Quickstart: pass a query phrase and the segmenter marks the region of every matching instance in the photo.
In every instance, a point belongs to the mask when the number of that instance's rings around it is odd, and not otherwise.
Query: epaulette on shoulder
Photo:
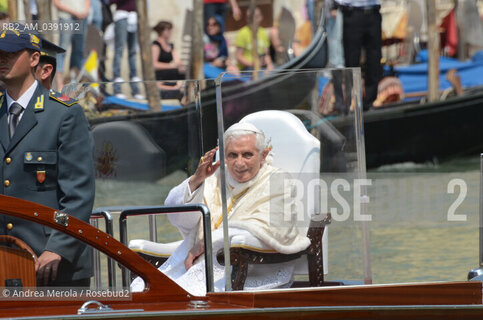
[[[57,101],[69,107],[78,102],[77,101],[77,100],[71,98],[65,95],[58,92],[54,91],[51,90],[49,93],[49,97],[52,99]]]

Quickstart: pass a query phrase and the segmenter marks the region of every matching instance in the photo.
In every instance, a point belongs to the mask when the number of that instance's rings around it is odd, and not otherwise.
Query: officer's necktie
[[[9,110],[10,115],[11,115],[9,126],[10,137],[12,137],[14,133],[16,128],[19,121],[19,118],[23,110],[22,106],[15,102],[11,105],[11,106]]]

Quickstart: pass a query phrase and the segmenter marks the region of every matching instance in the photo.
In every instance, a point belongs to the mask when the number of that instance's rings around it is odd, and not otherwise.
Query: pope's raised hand
[[[217,150],[219,149],[216,146],[215,148],[205,153],[201,158],[198,166],[195,172],[191,177],[189,181],[190,190],[193,192],[203,183],[205,179],[212,175],[220,166],[220,160],[213,164],[213,160]]]

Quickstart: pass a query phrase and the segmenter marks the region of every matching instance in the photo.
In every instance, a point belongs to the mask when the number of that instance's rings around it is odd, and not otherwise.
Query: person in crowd
[[[377,97],[378,89],[378,83],[382,76],[381,57],[382,36],[381,25],[382,18],[380,12],[380,0],[336,0],[337,7],[341,10],[343,17],[343,42],[345,67],[360,67],[361,49],[365,50],[366,63],[363,69],[364,85],[363,110],[369,110]]]
[[[312,27],[312,31],[314,34],[318,25],[318,21],[316,21],[315,16],[315,0],[306,0],[305,3],[305,9],[307,13],[307,18],[310,22]],[[330,1],[332,0],[327,0]]]
[[[250,12],[248,9],[247,14],[247,25],[246,25],[238,31],[235,42],[236,50],[236,59],[238,63],[238,68],[241,70],[253,70],[254,64],[252,50],[252,31],[249,24],[250,20]],[[265,29],[260,26],[263,20],[263,16],[261,11],[257,6],[254,11],[254,22],[257,30],[256,35],[258,51],[258,55],[260,60],[260,66],[269,71],[273,69],[273,63],[269,55],[270,40],[268,34]]]
[[[306,20],[297,28],[294,39],[293,44],[294,56],[298,56],[304,52],[306,48],[310,45],[313,36],[312,31],[312,25],[310,21],[311,20]]]
[[[0,12],[6,12],[4,13],[8,12],[8,0],[0,0]]]
[[[40,61],[41,39],[33,33],[20,33],[16,30],[3,30],[0,39],[0,80],[4,82],[7,88],[0,100],[1,105],[0,120],[0,155],[4,161],[0,164],[3,182],[0,187],[1,194],[15,197],[35,202],[69,214],[88,223],[93,206],[95,190],[95,181],[93,159],[93,139],[82,108],[76,101],[44,88],[34,77],[34,69]],[[59,231],[50,229],[35,223],[9,216],[0,215],[0,234],[8,235],[19,238],[28,244],[39,257],[35,265],[38,285],[82,287],[89,287],[92,271],[92,251],[89,247]]]
[[[229,57],[227,42],[223,34],[221,19],[219,16],[214,16],[209,18],[206,27],[206,33],[204,37],[204,54],[205,62],[208,62],[215,67],[222,68],[229,72],[234,74],[238,74],[239,72],[238,68],[232,63]]]
[[[121,76],[121,69],[123,52],[127,41],[128,53],[129,71],[131,92],[133,97],[136,99],[144,99],[139,90],[138,84],[141,80],[137,75],[136,59],[137,51],[137,16],[135,0],[110,0],[110,4],[116,4],[116,10],[113,16],[115,33],[114,42],[115,49],[113,62],[114,88],[114,94],[121,99],[125,99],[127,97],[121,92],[122,90],[121,86],[119,83],[124,81]]]
[[[325,2],[325,8],[327,24],[327,33],[328,55],[328,62],[327,67],[332,68],[343,68],[345,63],[344,60],[343,35],[343,18],[341,13],[335,0],[330,0]]]
[[[57,54],[65,53],[65,49],[62,48],[47,40],[42,37],[42,44],[39,61],[38,65],[34,68],[36,80],[40,82],[46,89],[51,90],[53,82],[56,72],[57,66]]]
[[[98,30],[103,30],[103,19],[102,2],[103,0],[91,0],[91,6],[88,18],[88,24],[91,25],[95,26]]]
[[[227,0],[203,0],[204,8],[204,25],[206,25],[210,17],[217,16],[221,17],[221,26],[224,31],[225,26],[227,7]],[[236,21],[240,20],[241,16],[241,11],[238,5],[237,0],[230,0],[230,4],[232,9],[233,17]]]
[[[32,20],[38,20],[38,11],[37,4],[36,0],[30,0],[29,3],[30,8],[30,12]]]
[[[335,0],[326,1],[325,3],[327,26],[328,61],[327,68],[333,68],[331,72],[332,76],[333,93],[335,97],[334,108],[335,114],[346,115],[349,113],[352,101],[352,93],[351,93],[353,85],[352,72],[345,70],[341,70],[344,66],[344,51],[342,39],[343,18],[341,13]]]
[[[156,80],[179,80],[184,79],[184,68],[177,52],[174,47],[174,43],[170,42],[173,29],[172,23],[167,21],[160,21],[152,28],[157,33],[157,37],[152,44],[152,49],[153,65],[155,70]]]
[[[53,0],[54,6],[58,9],[59,21],[60,24],[68,24],[74,22],[78,23],[80,30],[73,30],[74,27],[68,29],[60,32],[60,38],[59,43],[62,48],[66,48],[71,44],[71,53],[69,66],[69,70],[76,69],[81,71],[84,60],[84,56],[85,40],[87,32],[87,19],[90,10],[91,4],[90,0]],[[64,84],[64,61],[65,53],[58,56],[58,74],[56,79],[57,85],[57,89],[61,90]]]
[[[237,235],[252,235],[276,251],[287,254],[296,253],[308,247],[311,241],[295,226],[296,206],[292,206],[292,186],[285,188],[289,174],[271,165],[270,149],[266,145],[264,133],[250,123],[237,123],[228,128],[224,135],[225,148],[228,214],[230,237]],[[179,185],[171,190],[165,202],[166,205],[176,205],[204,203],[210,210],[213,247],[213,253],[223,247],[222,216],[219,161],[213,162],[217,148],[213,148],[202,157],[194,174]],[[205,294],[204,263],[202,256],[204,252],[202,225],[200,215],[174,214],[169,216],[169,221],[178,228],[185,238],[182,243],[160,269],[189,292],[196,295]],[[294,268],[294,262],[279,264],[272,264],[268,266],[257,266],[257,270],[249,270],[245,288],[273,288],[291,284]],[[219,265],[214,257],[215,290],[220,291],[224,289],[224,278],[223,267]],[[138,291],[144,287],[143,281],[139,278],[132,283],[133,290]]]
[[[269,30],[269,35],[270,43],[269,52],[271,60],[277,65],[280,65],[287,61],[288,55],[287,48],[285,48],[282,42],[279,30],[280,26],[281,18],[281,11],[275,20],[272,27]]]
[[[175,49],[173,44],[170,42],[173,29],[172,23],[167,21],[159,21],[152,29],[157,33],[157,37],[152,44],[152,57],[156,80],[172,80],[168,81],[158,82],[158,86],[161,91],[162,98],[179,98],[181,94],[179,90],[181,85],[175,81],[185,79],[184,73],[185,69]]]

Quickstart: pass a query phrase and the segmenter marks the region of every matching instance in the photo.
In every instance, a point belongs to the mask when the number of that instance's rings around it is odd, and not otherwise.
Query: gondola
[[[225,127],[239,120],[246,114],[265,109],[292,109],[304,103],[311,92],[310,91],[317,79],[311,74],[305,76],[295,71],[318,68],[325,65],[327,60],[327,51],[326,34],[322,23],[320,23],[312,42],[304,53],[276,69],[276,71],[252,81],[238,81],[242,77],[235,77],[223,85],[222,93],[224,104],[229,104],[231,100],[237,102],[226,109],[225,118]],[[178,109],[166,111],[158,111],[146,113],[133,113],[128,115],[93,118],[89,120],[92,127],[108,123],[128,121],[140,125],[149,133],[150,137],[166,154],[167,171],[178,169],[180,164],[184,168],[189,157],[199,157],[203,149],[208,150],[216,145],[217,140],[216,121],[216,91],[214,87],[215,81],[205,81],[211,83],[201,91],[199,103],[192,102]],[[202,130],[204,139],[195,147],[190,143]],[[78,88],[87,88],[81,84],[77,86],[67,86],[64,91],[78,93]],[[279,94],[279,90],[290,92],[290,96]],[[262,102],[256,106],[249,103],[254,100]],[[301,90],[293,90],[294,86]],[[122,107],[117,104],[113,107]]]
[[[437,162],[460,156],[477,154],[483,147],[481,120],[483,111],[480,106],[483,100],[483,88],[468,89],[463,95],[435,102],[402,102],[364,112],[364,120],[367,162],[367,168],[374,168],[384,165],[405,162]],[[288,62],[269,75],[253,81],[231,81],[222,86],[222,97],[225,107],[224,111],[225,127],[237,121],[247,114],[265,109],[296,110],[310,109],[310,102],[314,94],[309,90],[318,79],[312,75],[307,77],[297,72],[304,69],[321,68],[327,61],[325,31],[321,22],[311,44],[303,54]],[[202,152],[215,146],[217,142],[216,119],[216,92],[212,85],[201,91],[199,105],[192,103],[178,110],[134,114],[130,115],[91,119],[90,123],[94,126],[107,122],[120,121],[129,121],[137,123],[146,129],[159,147],[166,152],[168,170],[179,168],[179,164],[187,161],[188,157],[197,158]],[[308,110],[304,116],[306,120],[312,118],[306,126],[313,129],[313,124],[328,120],[343,137],[345,128],[352,121],[351,117],[342,116],[313,120],[317,115]],[[336,153],[345,142],[333,138],[332,132],[327,132],[327,126],[315,126],[324,144],[324,148]],[[204,138],[195,148],[184,138],[189,136],[192,141],[201,130]],[[256,106],[249,103],[254,100],[259,101]],[[200,118],[197,107],[202,109]],[[165,139],[166,135],[177,139]],[[237,102],[230,105],[230,99]],[[331,170],[330,166],[322,169]],[[290,95],[280,94],[290,92]]]
[[[464,95],[430,103],[400,103],[376,110],[371,110],[364,113],[364,122],[367,163],[368,168],[373,168],[385,165],[406,162],[414,162],[418,163],[443,161],[457,157],[478,155],[483,149],[483,129],[480,123],[483,118],[483,88],[475,88],[467,91]],[[351,120],[341,117],[330,120],[342,132]]]

